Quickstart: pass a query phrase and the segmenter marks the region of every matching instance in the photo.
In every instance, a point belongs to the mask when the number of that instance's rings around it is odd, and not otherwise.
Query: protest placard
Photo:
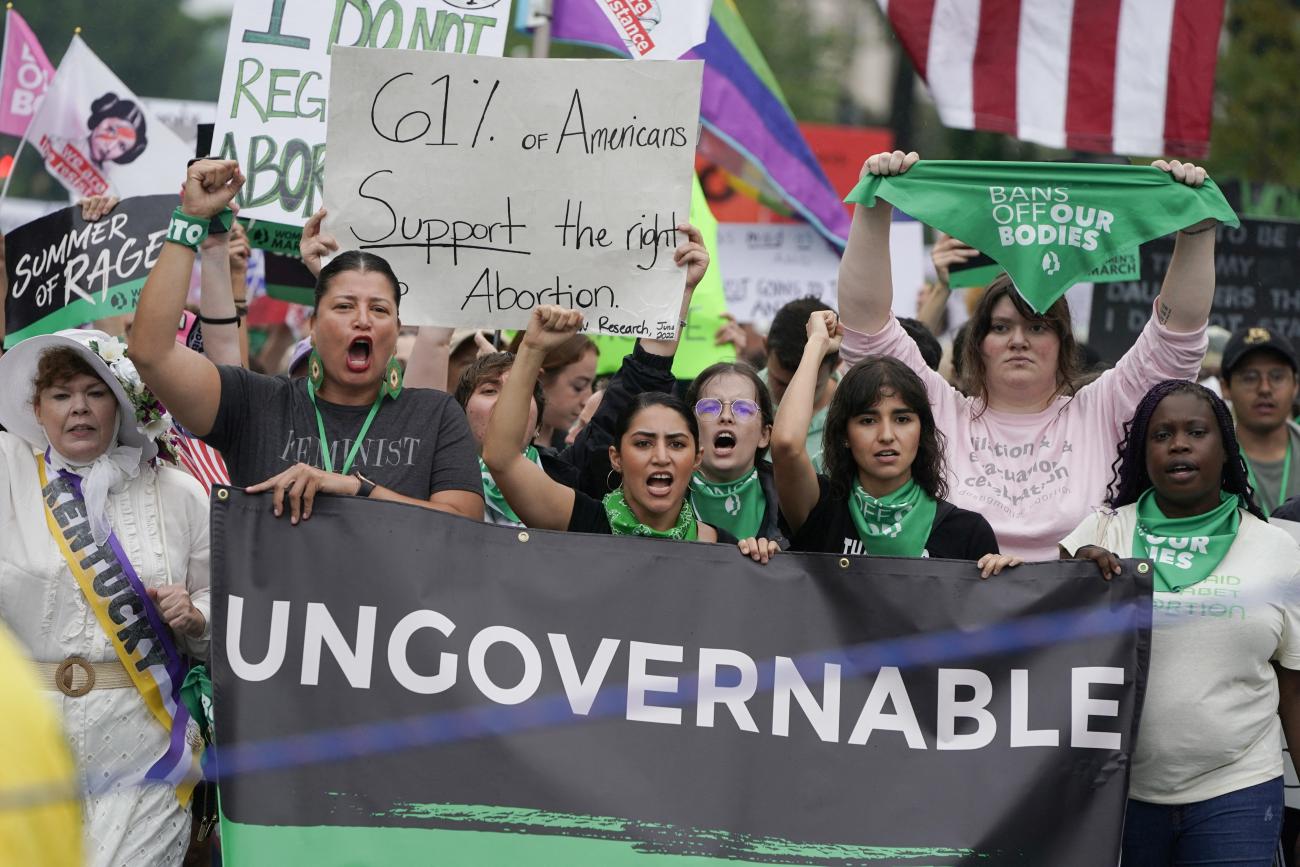
[[[496,527],[404,505],[351,497],[317,496],[310,520],[290,529],[261,498],[219,487],[212,509],[213,658],[223,847],[228,862],[246,867],[316,864],[385,867],[395,864],[521,865],[958,864],[1107,867],[1116,864],[1150,641],[1151,579],[1147,565],[1125,560],[1123,574],[1103,583],[1088,561],[1026,563],[1000,585],[980,581],[975,564],[946,560],[783,553],[762,567],[724,546]]]
[[[325,226],[344,247],[384,255],[409,289],[401,308],[406,323],[501,328],[523,328],[533,307],[551,303],[585,312],[588,330],[628,336],[670,337],[676,333],[685,272],[673,262],[673,251],[687,236],[673,228],[688,219],[702,71],[701,62],[498,59],[436,52],[390,51],[338,47],[334,50],[327,143],[332,156],[326,192],[329,215]]]
[[[177,199],[174,194],[136,197],[122,201],[109,215],[94,223],[84,222],[79,206],[66,207],[6,234],[6,269],[10,291],[5,305],[6,348],[28,337],[74,327],[95,319],[134,312],[143,285],[162,248],[169,220]]]
[[[501,55],[509,22],[510,0],[297,0],[238,0],[233,10],[217,114],[214,148],[221,158],[238,160],[248,179],[238,199],[242,215],[300,227],[321,203],[331,50],[338,45],[363,46]]]
[[[762,328],[767,327],[778,310],[790,301],[811,296],[838,310],[837,285],[840,255],[815,229],[806,224],[784,223],[719,223],[718,255],[721,261],[728,310],[738,321],[755,323]],[[898,316],[915,316],[917,294],[923,279],[923,226],[916,221],[904,220],[893,223],[890,237],[891,261],[895,293],[893,307]]]
[[[1216,288],[1209,322],[1232,331],[1245,327],[1262,326],[1295,342],[1300,338],[1300,222],[1242,219],[1240,227],[1219,225],[1215,253]],[[1141,246],[1142,280],[1098,285],[1094,290],[1089,329],[1089,344],[1106,362],[1114,362],[1132,346],[1151,317],[1154,299],[1159,293],[1172,256],[1174,241],[1172,235]]]

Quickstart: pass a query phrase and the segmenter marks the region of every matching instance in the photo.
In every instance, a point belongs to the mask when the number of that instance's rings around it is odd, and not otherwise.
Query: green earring
[[[388,397],[395,399],[400,395],[403,384],[403,369],[395,355],[389,359],[386,369],[383,390]]]
[[[324,375],[323,364],[321,358],[313,346],[308,361],[308,378],[314,388],[318,389],[323,382]]]

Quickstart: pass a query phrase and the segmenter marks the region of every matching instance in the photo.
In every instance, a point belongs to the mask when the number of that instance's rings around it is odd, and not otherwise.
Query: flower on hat
[[[94,339],[87,341],[88,348],[102,359],[119,383],[135,410],[136,427],[149,438],[156,441],[160,449],[169,455],[174,463],[179,459],[172,432],[173,424],[172,418],[164,406],[142,381],[133,363],[126,355],[126,344],[120,338],[110,337],[106,340]]]

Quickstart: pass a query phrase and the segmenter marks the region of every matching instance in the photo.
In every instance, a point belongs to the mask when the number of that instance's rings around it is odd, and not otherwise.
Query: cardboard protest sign
[[[697,178],[693,181],[690,222],[699,229],[711,258],[709,269],[693,294],[672,366],[673,376],[680,380],[689,380],[714,363],[735,360],[735,347],[730,343],[716,344],[716,334],[725,325],[727,308],[721,275],[722,265],[718,251],[718,224],[712,213],[701,184]],[[633,351],[635,339],[606,335],[593,335],[599,353],[597,375],[612,374],[620,368],[624,356]]]
[[[838,310],[837,284],[840,255],[808,224],[776,223],[722,223],[719,228],[719,255],[723,263],[723,273],[728,311],[739,321],[755,323],[765,329],[780,308],[791,301],[811,296]],[[915,316],[917,295],[923,279],[923,227],[915,220],[894,221],[890,236],[891,260],[894,289],[894,311],[900,316]]]
[[[1295,343],[1300,342],[1300,222],[1243,219],[1238,227],[1219,225],[1215,251],[1216,286],[1209,323],[1233,331],[1244,327],[1261,326]],[[1097,286],[1093,292],[1088,343],[1105,361],[1113,363],[1131,348],[1152,314],[1154,299],[1159,293],[1173,254],[1174,240],[1172,235],[1141,246],[1142,280]]]
[[[243,216],[301,227],[321,203],[331,53],[336,46],[362,46],[501,55],[509,22],[510,0],[328,0],[238,0],[233,11],[217,113],[213,148],[221,158],[238,160],[248,179],[238,199]]]
[[[685,237],[674,228],[689,216],[702,63],[607,60],[509,60],[433,52],[387,51],[337,47],[334,52],[327,142],[332,156],[326,191],[329,214],[325,225],[343,247],[384,255],[410,291],[401,304],[404,323],[499,328],[523,328],[533,307],[550,303],[584,311],[589,330],[619,335],[665,337],[676,333],[685,272],[673,263],[673,251]]]
[[[1111,867],[1116,863],[1149,653],[1152,594],[1149,567],[1128,559],[1114,581],[1100,581],[1091,562],[1027,563],[999,582],[981,582],[974,564],[957,561],[783,553],[762,567],[725,546],[497,527],[393,503],[349,497],[317,496],[310,520],[293,527],[273,515],[265,498],[217,487],[212,510],[213,663],[223,855],[241,867],[317,864],[381,867],[397,864],[518,865],[997,865]]]
[[[28,337],[74,327],[91,320],[134,312],[143,284],[162,249],[170,216],[176,204],[175,194],[140,197],[123,200],[109,215],[94,223],[84,222],[79,206],[64,208],[6,234],[6,269],[10,289],[5,308],[6,348]]]

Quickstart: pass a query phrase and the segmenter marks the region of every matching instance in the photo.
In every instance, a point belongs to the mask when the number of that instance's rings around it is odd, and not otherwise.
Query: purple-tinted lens
[[[737,418],[743,420],[748,420],[756,417],[759,413],[759,407],[756,402],[748,399],[739,399],[731,402],[731,407],[733,415]]]
[[[721,414],[723,405],[720,400],[707,398],[698,400],[695,406],[695,411],[698,416],[716,416]]]

